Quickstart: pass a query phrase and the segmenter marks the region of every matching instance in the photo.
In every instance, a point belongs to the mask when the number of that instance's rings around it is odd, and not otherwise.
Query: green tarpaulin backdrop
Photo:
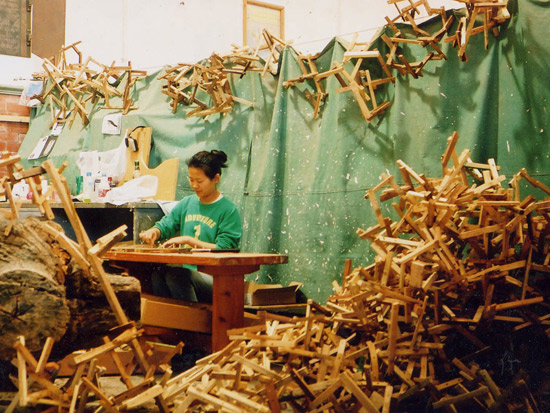
[[[359,108],[351,93],[333,93],[340,86],[334,76],[326,80],[327,97],[316,120],[313,116],[313,107],[305,97],[305,89],[316,92],[312,84],[305,83],[286,89],[283,82],[301,75],[296,53],[292,48],[283,49],[277,76],[249,71],[244,77],[232,76],[231,87],[236,96],[254,102],[253,108],[236,102],[233,112],[223,117],[217,114],[206,120],[185,115],[191,108],[180,105],[176,114],[171,113],[170,98],[160,92],[164,81],[156,79],[164,72],[155,73],[136,83],[132,96],[139,108],[123,116],[123,129],[142,125],[154,128],[150,168],[171,157],[181,158],[176,198],[192,193],[187,184],[185,160],[199,150],[219,148],[229,153],[230,165],[222,179],[221,191],[240,206],[244,226],[243,251],[289,253],[289,265],[267,267],[249,278],[263,282],[287,283],[296,280],[304,283],[302,290],[307,296],[322,302],[331,294],[332,279],[340,280],[346,258],[352,258],[354,266],[368,264],[372,258],[368,243],[355,236],[356,229],[374,225],[376,220],[364,193],[374,186],[382,173],[389,172],[401,180],[394,161],[401,159],[417,171],[431,178],[441,175],[440,157],[446,146],[446,138],[456,129],[460,136],[458,151],[469,147],[474,161],[481,162],[493,157],[508,178],[524,166],[532,175],[545,182],[550,169],[550,129],[547,103],[550,98],[550,46],[549,42],[550,1],[518,0],[509,3],[511,18],[501,28],[499,38],[490,37],[488,50],[484,49],[482,34],[471,37],[467,48],[468,62],[461,62],[449,42],[441,46],[449,59],[429,62],[418,79],[401,76],[395,71],[396,82],[377,89],[377,101],[391,100],[391,105],[385,114],[368,123],[362,119]],[[101,134],[102,118],[111,111],[89,106],[91,122],[84,128],[78,118],[70,129],[65,127],[50,157],[57,166],[67,159],[72,163],[64,174],[72,186],[78,173],[76,162],[80,151],[112,149],[120,144],[121,137]],[[34,113],[29,132],[20,149],[23,158],[29,155],[39,138],[49,133],[50,109],[46,104]],[[345,46],[334,38],[315,61],[320,72],[328,70],[334,61],[342,61]],[[422,60],[428,51],[420,47],[404,47],[410,61]],[[440,26],[440,20],[434,19],[421,26],[433,34]],[[378,63],[372,59],[363,66],[375,74],[380,72]],[[386,53],[387,47],[379,39],[373,46]],[[40,164],[44,159],[24,162],[26,167]]]

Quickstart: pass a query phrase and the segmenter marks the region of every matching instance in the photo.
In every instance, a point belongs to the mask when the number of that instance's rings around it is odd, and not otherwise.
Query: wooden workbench
[[[225,253],[199,252],[187,253],[162,251],[158,252],[147,252],[118,250],[114,248],[104,254],[103,258],[116,262],[123,267],[125,262],[138,263],[186,264],[197,265],[198,271],[213,275],[212,331],[212,350],[217,351],[224,347],[229,341],[226,333],[229,329],[242,327],[244,322],[244,275],[258,271],[261,265],[279,264],[288,263],[288,256],[279,254],[255,253]]]

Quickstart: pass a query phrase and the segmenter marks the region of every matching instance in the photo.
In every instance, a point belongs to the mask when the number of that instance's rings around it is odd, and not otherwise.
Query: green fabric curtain
[[[500,29],[500,37],[490,36],[488,49],[484,50],[483,33],[470,38],[467,49],[468,62],[461,62],[449,42],[441,46],[448,60],[430,61],[418,79],[401,76],[394,70],[396,82],[377,89],[377,102],[392,101],[386,113],[366,123],[351,92],[335,93],[340,86],[334,75],[323,82],[328,95],[316,120],[313,116],[313,106],[305,97],[305,90],[315,93],[314,85],[307,81],[286,89],[283,82],[301,75],[296,53],[291,47],[282,51],[278,75],[249,72],[243,77],[233,76],[231,82],[233,94],[254,103],[254,108],[236,102],[233,112],[225,116],[213,115],[209,120],[186,116],[190,108],[179,106],[177,113],[172,115],[169,98],[161,93],[161,71],[137,82],[132,95],[138,108],[123,117],[123,129],[143,125],[153,127],[153,144],[149,167],[154,167],[167,158],[180,157],[177,198],[192,193],[186,182],[186,160],[198,150],[219,148],[229,153],[230,165],[222,178],[221,191],[239,205],[244,225],[243,251],[289,253],[289,265],[268,266],[249,278],[260,282],[277,282],[285,285],[292,280],[303,282],[305,295],[321,302],[331,295],[333,279],[340,281],[345,259],[352,258],[354,266],[370,264],[373,255],[367,242],[359,239],[354,231],[376,224],[375,216],[364,197],[365,191],[378,183],[381,173],[388,172],[401,181],[395,160],[401,159],[418,172],[432,178],[441,175],[440,157],[446,146],[446,138],[456,129],[460,136],[457,150],[472,149],[472,160],[479,162],[494,158],[509,179],[522,167],[545,183],[550,167],[550,129],[547,103],[550,98],[550,46],[547,41],[550,3],[536,0],[509,1],[511,17]],[[102,116],[116,111],[103,109],[97,104],[89,107],[91,122],[86,128],[77,119],[72,127],[63,131],[50,157],[58,165],[67,158],[71,164],[65,174],[72,188],[78,171],[76,164],[80,150],[110,150],[120,144],[121,137],[101,134]],[[50,108],[46,104],[34,113],[29,132],[20,149],[23,158],[27,157],[39,138],[50,133]],[[319,71],[329,70],[334,61],[341,61],[346,47],[337,39],[333,39],[315,60]],[[429,50],[405,44],[404,51],[410,61],[421,61]],[[431,34],[441,27],[440,18],[435,18],[420,26]],[[373,58],[362,65],[376,77],[382,72]],[[384,54],[388,49],[379,38],[374,45]],[[26,167],[40,164],[41,160],[24,162]],[[384,214],[391,214],[389,205],[383,205]],[[345,67],[351,72],[353,61]]]

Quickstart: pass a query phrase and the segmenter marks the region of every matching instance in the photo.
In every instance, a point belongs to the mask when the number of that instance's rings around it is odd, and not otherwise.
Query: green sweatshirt
[[[242,234],[242,229],[240,216],[237,207],[231,201],[224,197],[210,204],[202,204],[196,195],[192,195],[184,198],[165,216],[154,225],[160,230],[161,234],[160,239],[168,239],[177,236],[182,236],[187,235],[208,243],[214,243],[218,249],[238,248]]]

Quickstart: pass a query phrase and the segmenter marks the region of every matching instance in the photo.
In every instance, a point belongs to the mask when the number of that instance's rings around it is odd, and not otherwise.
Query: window
[[[65,40],[65,0],[0,0],[0,55],[8,55],[22,57],[30,57],[31,52],[43,58],[50,58],[60,50]]]
[[[30,57],[31,15],[32,7],[29,0],[0,0],[0,54],[24,57]]]
[[[253,48],[257,46],[259,40],[262,44],[262,30],[265,29],[271,34],[281,39],[284,39],[284,7],[252,0],[243,0],[243,5],[244,11],[243,18],[244,28],[243,32],[244,38],[244,44]]]
[[[65,30],[66,0],[33,0],[32,41],[32,52],[38,56],[44,58],[49,58],[58,53],[65,43]]]

